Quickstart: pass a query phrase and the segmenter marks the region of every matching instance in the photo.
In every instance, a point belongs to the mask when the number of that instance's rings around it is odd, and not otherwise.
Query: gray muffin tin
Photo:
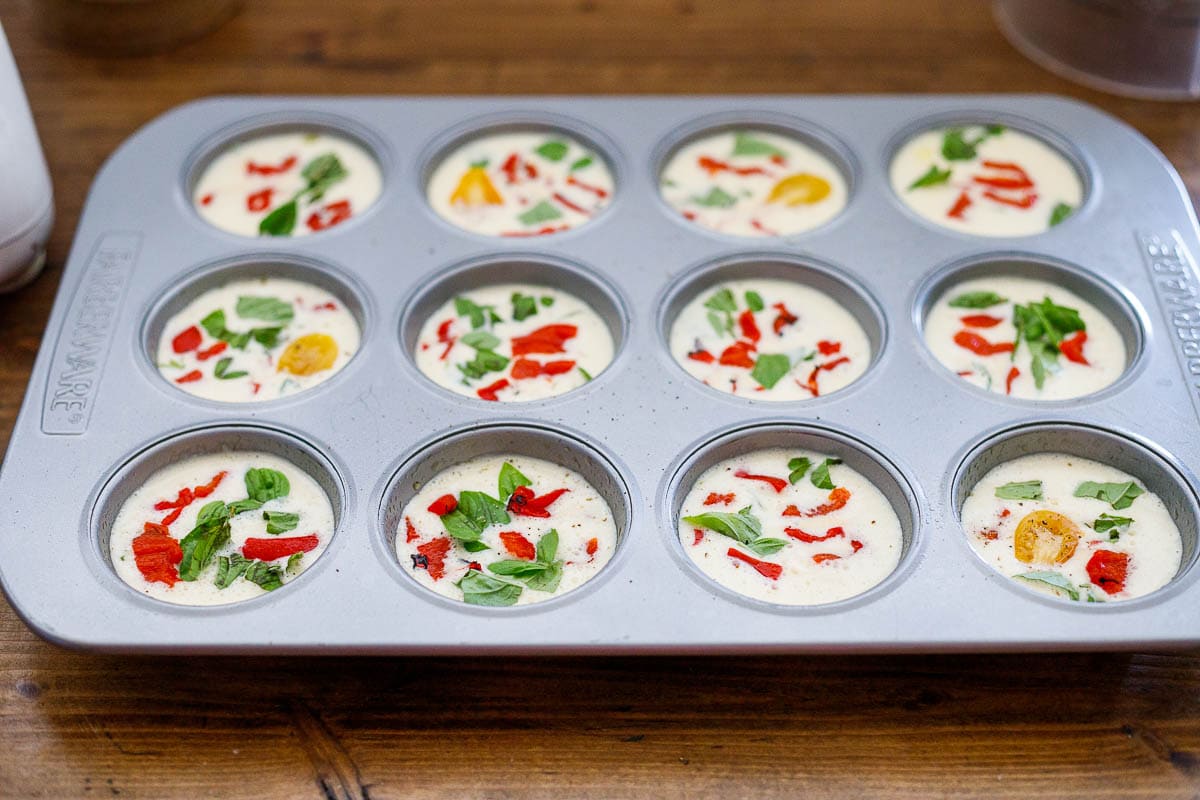
[[[1195,465],[1200,464],[1200,284],[1191,256],[1198,248],[1196,219],[1179,178],[1163,156],[1132,128],[1080,102],[1043,96],[783,97],[215,98],[177,108],[138,131],[107,162],[92,186],[0,478],[0,580],[14,608],[39,635],[61,644],[112,651],[368,653],[894,651],[1165,648],[1200,644]],[[760,446],[796,446],[839,454],[878,483],[904,522],[906,553],[892,577],[857,598],[816,608],[782,608],[733,595],[694,570],[677,540],[676,514],[692,479],[719,458]],[[326,553],[296,581],[261,598],[220,607],[187,608],[151,600],[121,583],[107,562],[105,536],[121,502],[141,478],[172,459],[225,447],[254,447],[280,453],[314,474],[333,498],[339,524]],[[391,537],[414,484],[454,461],[487,452],[527,452],[580,469],[612,505],[622,535],[616,556],[594,581],[546,603],[514,609],[482,609],[451,602],[420,588],[394,556]],[[1169,505],[1184,535],[1184,566],[1172,584],[1149,596],[1116,605],[1073,604],[1034,593],[995,573],[973,554],[956,516],[974,481],[998,461],[1036,450],[1064,451],[1107,461],[1138,476]],[[167,316],[199,290],[235,273],[291,273],[333,289],[361,319],[363,348],[341,373],[309,392],[258,405],[222,405],[189,396],[159,378],[149,354]],[[1097,395],[1065,402],[1018,401],[969,387],[936,362],[920,340],[923,311],[946,279],[990,270],[1053,275],[1108,311],[1125,336],[1132,357],[1124,378]],[[683,302],[719,278],[743,274],[791,275],[830,291],[860,317],[877,352],[868,374],[841,392],[798,403],[758,403],[712,391],[686,375],[666,352],[666,327]],[[591,300],[612,328],[619,348],[613,364],[584,388],[551,400],[509,405],[458,397],[424,379],[408,355],[422,316],[457,288],[497,278],[552,282]],[[1013,239],[974,238],[926,223],[909,212],[890,190],[886,169],[898,143],[925,126],[995,120],[1041,135],[1072,158],[1086,181],[1087,200],[1067,222],[1043,234]],[[593,223],[563,234],[527,240],[494,239],[464,232],[438,218],[424,202],[424,180],[436,155],[471,131],[523,124],[565,128],[595,146],[615,171],[616,199]],[[842,165],[852,190],[844,213],[817,231],[780,239],[739,239],[707,232],[668,210],[656,192],[656,173],[674,145],[706,128],[745,124],[798,131]],[[281,126],[327,128],[355,136],[375,152],[384,174],[384,194],[372,209],[326,233],[293,240],[242,239],[210,227],[191,208],[188,188],[207,158],[233,138]]]

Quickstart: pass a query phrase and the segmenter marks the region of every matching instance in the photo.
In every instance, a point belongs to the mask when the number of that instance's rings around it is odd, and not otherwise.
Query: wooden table
[[[0,603],[0,796],[181,798],[626,797],[1196,797],[1200,794],[1200,657],[1150,654],[846,657],[360,659],[107,657],[70,653],[43,643]],[[486,0],[379,2],[368,0],[258,0],[220,32],[168,55],[121,60],[82,56],[49,47],[33,36],[26,5],[0,0],[0,14],[25,79],[55,181],[58,209],[47,273],[31,287],[0,302],[0,446],[7,442],[88,186],[102,159],[139,126],[180,102],[214,93],[1042,92],[1075,95],[1109,110],[1146,132],[1183,173],[1194,198],[1200,191],[1200,106],[1120,100],[1077,88],[1024,61],[997,32],[983,3],[870,0]]]

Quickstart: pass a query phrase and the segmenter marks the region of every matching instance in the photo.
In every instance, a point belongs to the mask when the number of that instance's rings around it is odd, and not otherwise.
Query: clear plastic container
[[[1150,99],[1183,100],[1200,98],[1200,0],[994,0],[995,18],[1009,40],[1029,58],[1065,78],[1111,93]]]

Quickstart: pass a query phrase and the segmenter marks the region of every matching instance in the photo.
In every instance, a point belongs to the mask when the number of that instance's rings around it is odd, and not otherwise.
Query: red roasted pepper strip
[[[228,343],[224,341],[219,341],[208,348],[198,351],[196,356],[199,361],[204,361],[225,351],[228,347]]]
[[[246,166],[247,174],[268,175],[275,175],[284,173],[293,168],[296,164],[298,159],[296,155],[290,155],[282,162],[277,166],[265,164],[258,164],[253,161],[248,161]]]
[[[428,507],[428,511],[440,517],[453,512],[458,506],[457,498],[451,494],[446,494],[439,497]]]
[[[174,337],[172,341],[172,349],[177,354],[189,352],[198,348],[202,341],[202,335],[198,327],[191,326]]]
[[[739,319],[739,325],[744,338],[756,343],[761,339],[761,334],[755,320],[753,312],[747,309],[740,314]]]
[[[598,539],[594,537],[587,540],[585,551],[589,556],[594,556],[598,549]]]
[[[445,575],[445,559],[451,547],[451,540],[447,537],[441,537],[418,546],[417,551],[418,555],[412,557],[413,567],[426,569],[431,579],[437,581]]]
[[[728,366],[735,366],[750,369],[754,368],[755,362],[749,353],[753,352],[753,346],[747,342],[738,341],[726,348],[722,353],[719,359],[720,364]]]
[[[735,501],[735,493],[728,493],[722,494],[714,492],[710,492],[704,502],[704,506],[719,505],[729,505]]]
[[[506,379],[501,379],[488,386],[477,389],[477,396],[484,400],[494,402],[499,402],[497,392],[509,387],[509,381]]]
[[[985,328],[993,327],[1003,322],[1004,319],[985,314],[976,314],[961,317],[961,322],[965,325],[972,327]]]
[[[251,212],[262,212],[269,208],[271,201],[271,197],[275,190],[272,188],[268,187],[247,196],[247,210]]]
[[[499,532],[499,536],[506,550],[515,558],[523,560],[534,560],[536,557],[536,549],[533,543],[524,537],[521,533],[514,531]]]
[[[228,474],[228,471],[221,471],[214,476],[208,483],[194,488],[193,492],[194,498],[206,498],[212,494]]]
[[[405,518],[406,532],[406,537],[405,539],[406,543],[410,543],[419,539],[419,534],[416,529],[410,518],[406,516]]]
[[[516,357],[533,354],[553,354],[565,352],[565,342],[577,336],[578,332],[577,326],[568,324],[551,324],[535,330],[526,335],[514,338],[512,344],[512,354]]]
[[[784,303],[780,302],[773,305],[778,313],[773,323],[773,330],[777,335],[781,335],[784,328],[797,322],[799,318],[790,312],[787,308]]]
[[[1020,375],[1020,371],[1016,366],[1012,366],[1010,369],[1006,377],[1005,385],[1006,389],[1006,394],[1011,394],[1012,386],[1014,381]]]
[[[990,189],[983,192],[983,196],[988,199],[998,203],[1022,209],[1027,209],[1032,207],[1036,202],[1039,196],[1035,193],[1028,193],[1018,199],[1014,199],[1000,194]]]
[[[562,494],[568,493],[568,489],[558,489],[537,497],[528,486],[520,486],[514,490],[507,504],[507,510],[511,513],[521,516],[547,518],[551,515],[548,509]]]
[[[182,551],[180,543],[170,535],[166,527],[158,523],[146,522],[142,533],[133,540],[132,545],[136,567],[148,582],[162,582],[171,588],[179,579],[177,566],[182,560]]]
[[[839,342],[824,340],[822,340],[817,343],[817,349],[822,356],[827,356],[835,354],[841,351],[842,344]]]
[[[717,360],[714,355],[706,350],[697,350],[686,354],[689,359],[709,364],[713,363]]]
[[[193,370],[176,379],[175,382],[179,384],[194,382],[202,379],[204,374],[197,370]]]
[[[699,545],[704,537],[704,531],[698,528],[694,530],[694,537],[693,546]]]
[[[1128,572],[1129,554],[1106,550],[1097,550],[1087,562],[1086,568],[1090,581],[1111,595],[1118,593],[1124,590]]]
[[[770,476],[750,473],[744,470],[738,470],[733,476],[743,479],[759,481],[769,484],[778,493],[782,492],[788,485],[787,480]]]
[[[353,216],[349,200],[343,200],[330,203],[310,214],[306,221],[307,226],[314,231],[320,231],[325,230],[343,222]]]
[[[820,536],[809,534],[800,529],[796,528],[788,527],[784,529],[785,534],[804,543],[809,543],[825,541],[834,538],[845,537],[845,530],[839,526],[829,528],[824,535]]]
[[[1083,348],[1087,340],[1087,332],[1082,330],[1075,333],[1072,337],[1065,339],[1059,343],[1059,349],[1066,359],[1072,362],[1091,366],[1083,354]]]
[[[723,161],[718,160],[708,156],[700,156],[697,164],[711,176],[715,175],[721,172],[730,172],[741,176],[758,175],[770,176],[770,172],[760,167],[735,167]]]
[[[783,569],[781,565],[756,559],[731,547],[727,550],[727,555],[732,558],[742,561],[750,565],[761,575],[771,580],[777,580],[782,573]]]
[[[952,207],[947,213],[947,217],[957,219],[964,219],[964,213],[969,206],[972,205],[972,201],[967,191],[963,190]]]
[[[970,331],[962,330],[955,334],[953,341],[959,346],[981,356],[989,356],[1002,353],[1012,353],[1016,347],[1013,342],[992,343],[981,336]]]
[[[253,537],[246,539],[242,547],[242,555],[248,559],[256,559],[264,561],[270,561],[291,556],[297,553],[308,552],[316,548],[320,542],[317,534],[303,536],[282,538],[259,538]]]
[[[840,560],[841,556],[831,553],[819,553],[812,556],[812,559],[815,563],[820,564],[827,561]]]

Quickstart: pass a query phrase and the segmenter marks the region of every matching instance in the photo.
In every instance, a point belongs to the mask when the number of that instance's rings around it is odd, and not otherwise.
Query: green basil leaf
[[[295,199],[281,205],[272,211],[260,221],[259,230],[260,235],[275,236],[288,236],[294,230],[298,214],[298,208]]]
[[[509,362],[508,358],[491,350],[479,349],[471,361],[456,365],[467,379],[479,379],[490,372],[503,371],[507,366]]]
[[[759,356],[751,372],[751,378],[766,389],[771,389],[790,371],[791,365],[787,356],[782,354],[764,354]]]
[[[498,480],[498,496],[502,503],[506,502],[516,488],[531,485],[531,480],[509,462],[505,462],[501,468]]]
[[[247,296],[239,296],[236,303],[236,312],[238,316],[247,319],[255,319],[286,324],[291,322],[294,318],[294,310],[292,304],[285,302],[273,297]]]
[[[558,587],[562,577],[563,561],[559,560],[548,564],[540,572],[522,579],[526,586],[532,590],[550,593],[555,591]]]
[[[554,305],[555,299],[553,296],[546,295],[541,297],[540,300],[541,305],[545,307],[550,307]]]
[[[1121,534],[1125,533],[1134,520],[1131,518],[1111,515],[1103,512],[1092,524],[1093,529],[1099,534],[1109,533],[1109,541],[1118,541]]]
[[[226,329],[225,325],[226,321],[224,310],[218,309],[206,315],[201,321],[200,324],[210,336],[221,340]]]
[[[535,297],[517,292],[512,294],[511,300],[513,307],[513,318],[517,321],[522,321],[537,314],[538,310],[537,301]]]
[[[531,561],[516,559],[505,559],[488,564],[487,569],[495,574],[520,579],[537,575],[545,571],[549,565],[535,561]]]
[[[788,463],[789,474],[788,481],[793,485],[803,478],[811,466],[811,461],[806,457],[791,458]]]
[[[245,475],[245,484],[249,498],[264,503],[290,494],[290,484],[286,476],[281,472],[268,468],[250,468]]]
[[[475,523],[477,527],[481,530],[493,524],[510,522],[510,517],[503,503],[485,493],[477,491],[465,490],[459,494],[458,503],[458,509]]]
[[[251,562],[236,552],[227,557],[223,556],[218,558],[218,568],[214,583],[221,590],[228,588],[233,582],[245,572]]]
[[[590,382],[593,379],[591,374],[587,370],[582,367],[578,367],[578,371],[585,380]]]
[[[535,152],[550,161],[555,162],[561,161],[565,157],[570,147],[564,142],[556,140],[551,140],[544,143],[535,149]]]
[[[279,327],[252,328],[249,334],[253,339],[261,344],[268,349],[274,348],[278,343],[278,338],[283,328]]]
[[[285,574],[290,576],[298,573],[300,564],[302,560],[304,553],[298,552],[289,556],[284,569]]]
[[[460,540],[459,543],[466,551],[473,553],[491,549],[487,544],[479,540]]]
[[[548,563],[554,561],[559,544],[559,536],[556,529],[551,529],[538,540],[536,547],[536,557],[539,562]]]
[[[256,584],[268,592],[280,588],[283,584],[283,569],[279,566],[256,560],[250,563],[243,575],[244,579]]]
[[[1080,596],[1076,587],[1060,573],[1052,571],[1038,571],[1014,575],[1013,578],[1030,583],[1037,586],[1051,589],[1056,594],[1068,596],[1071,600],[1078,601]]]
[[[559,210],[547,201],[543,200],[533,207],[518,215],[518,219],[524,226],[531,226],[561,218],[563,215]]]
[[[485,606],[510,606],[515,604],[519,598],[522,591],[521,586],[502,581],[471,568],[457,584],[464,594],[464,601],[469,604]]]
[[[231,515],[237,515],[246,511],[258,510],[262,507],[263,502],[253,499],[247,498],[241,500],[235,501],[228,504],[228,508]]]
[[[812,484],[819,489],[832,490],[835,486],[829,473],[829,467],[841,464],[843,460],[835,458],[826,458],[813,472],[810,479]]]
[[[944,184],[949,181],[952,173],[950,169],[941,169],[933,164],[926,172],[909,185],[908,190],[914,190],[920,188],[925,188]]]
[[[745,545],[756,554],[764,556],[773,554],[788,545],[788,541],[779,539],[762,537],[751,542]]]
[[[762,139],[757,138],[747,132],[736,132],[732,156],[784,156],[785,154],[781,149]]]
[[[1047,372],[1044,360],[1039,353],[1035,353],[1032,358],[1031,363],[1031,370],[1035,383],[1036,388],[1040,390],[1043,388]]]
[[[197,524],[181,541],[182,558],[179,565],[179,578],[185,581],[195,581],[210,564],[218,551],[231,540],[231,531],[228,510],[223,502],[215,501],[201,508],[202,522],[199,516]]]
[[[708,193],[702,196],[694,196],[690,199],[696,204],[704,207],[727,208],[734,206],[737,202],[737,198],[724,191],[719,187],[713,186]]]
[[[1006,128],[1004,125],[992,123],[985,126],[985,131],[987,136],[997,136],[1005,132]]]
[[[707,318],[710,324],[718,336],[724,336],[729,330],[726,319],[713,310],[707,313]]]
[[[329,153],[317,157],[311,161],[303,168],[301,175],[309,183],[304,192],[309,194],[310,201],[319,200],[332,185],[343,179],[349,174],[335,154]]]
[[[975,158],[977,154],[976,148],[977,142],[967,142],[962,128],[951,128],[944,133],[941,151],[944,158],[951,161],[960,160],[970,160]]]
[[[1002,499],[1017,500],[1039,500],[1043,499],[1042,481],[1037,480],[1018,482],[1011,482],[995,488],[995,496]]]
[[[1074,211],[1073,207],[1065,203],[1060,202],[1056,204],[1051,213],[1049,220],[1049,227],[1054,227],[1060,224],[1068,218]]]
[[[296,529],[298,527],[299,517],[298,513],[275,511],[265,511],[262,518],[267,521],[266,532],[269,534],[275,535]]]
[[[684,517],[684,522],[691,526],[704,528],[733,539],[743,544],[748,544],[759,538],[762,532],[761,522],[752,514],[751,507],[747,506],[741,509],[735,514],[723,512],[706,512],[699,515]]]
[[[492,350],[501,344],[500,338],[485,330],[474,330],[460,337],[460,341],[464,344],[475,349]]]
[[[949,301],[949,306],[953,307],[979,309],[989,307],[1006,302],[1007,299],[991,291],[974,291],[959,295]]]
[[[591,165],[594,161],[593,156],[585,156],[578,159],[571,164],[569,168],[569,172],[573,172],[581,170]]]
[[[749,309],[754,312],[760,312],[764,310],[765,306],[763,299],[759,293],[754,291],[747,291],[744,296]]]
[[[487,324],[489,317],[494,322],[499,320],[491,306],[480,306],[468,298],[459,296],[455,298],[455,310],[457,315],[470,317],[472,329],[480,328]]]
[[[1074,496],[1099,499],[1109,503],[1115,511],[1130,507],[1135,499],[1145,491],[1133,481],[1122,483],[1102,483],[1091,481],[1085,481],[1078,486],[1074,492]]]
[[[217,379],[224,380],[231,380],[249,375],[248,371],[241,370],[230,372],[229,367],[233,360],[231,357],[222,357],[216,363],[214,369],[214,375]]]
[[[737,308],[736,300],[731,290],[727,288],[722,288],[716,292],[704,303],[704,307],[720,312],[724,312],[729,313],[736,312]]]
[[[214,520],[221,520],[228,519],[231,514],[230,509],[221,501],[212,501],[202,506],[197,517],[197,524],[202,524]]]

